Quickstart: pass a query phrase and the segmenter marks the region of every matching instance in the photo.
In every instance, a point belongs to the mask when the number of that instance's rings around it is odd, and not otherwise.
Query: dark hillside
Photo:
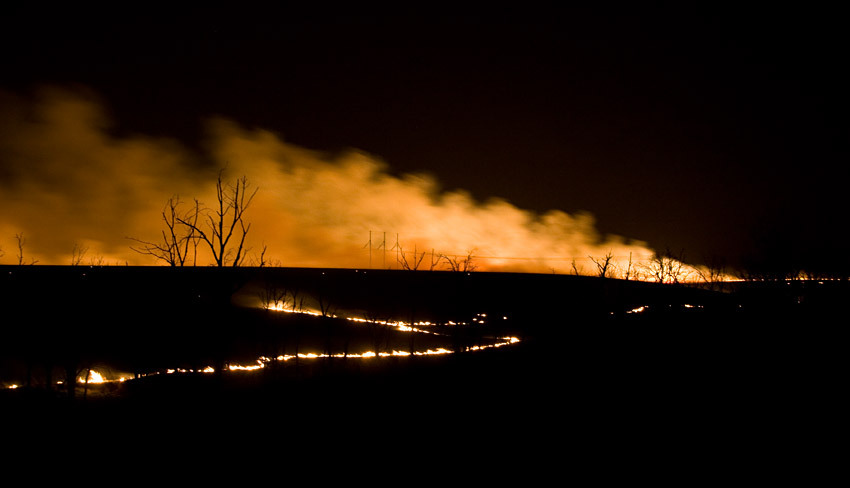
[[[829,459],[819,436],[834,431],[841,395],[839,322],[832,315],[846,295],[846,283],[802,284],[748,283],[721,293],[686,287],[570,276],[322,269],[0,267],[1,340],[0,381],[25,386],[0,390],[0,410],[9,444],[42,449],[42,439],[83,452],[145,452],[149,455],[215,452],[215,448],[258,450],[292,459],[307,456],[332,466],[346,460],[360,467],[400,460],[416,464],[437,459],[475,470],[510,469],[522,462],[534,471],[578,468],[596,473],[703,473],[717,465],[767,466],[804,446],[817,460]],[[386,331],[384,347],[403,348],[412,336],[418,348],[442,346],[460,351],[506,333],[523,341],[500,348],[424,357],[331,358],[271,363],[262,371],[221,371],[224,364],[277,353],[293,354],[295,348],[372,348]],[[134,373],[215,366],[219,374],[158,374],[120,383],[47,389],[47,384],[103,364]],[[463,327],[437,326],[444,336],[392,332],[343,319],[347,315],[411,321],[467,321]],[[338,318],[265,311],[260,298],[281,287],[304,298],[304,307],[332,311]],[[486,323],[469,322],[486,314]],[[47,429],[50,437],[32,435]]]
[[[0,381],[32,386],[0,392],[3,406],[27,410],[63,405],[73,393],[78,414],[149,415],[181,408],[196,411],[212,404],[225,408],[286,412],[316,421],[338,415],[341,403],[349,414],[374,420],[380,411],[404,423],[402,411],[453,422],[497,422],[507,417],[536,425],[566,411],[598,420],[607,417],[607,429],[636,417],[685,419],[712,411],[711,426],[730,419],[730,401],[750,413],[768,408],[767,419],[775,417],[775,405],[821,398],[834,373],[829,364],[835,342],[824,312],[842,295],[843,283],[825,284],[782,294],[767,284],[742,285],[726,294],[696,288],[562,275],[382,271],[349,269],[104,267],[0,267],[0,306],[3,310]],[[358,348],[404,349],[411,334],[345,321],[350,316],[444,324],[422,327],[444,335],[415,334],[415,348],[444,348],[460,351],[506,334],[521,338],[521,343],[496,349],[431,357],[339,358],[292,361],[257,372],[149,376],[118,385],[92,385],[84,392],[45,386],[95,366],[142,374],[173,368],[199,369],[211,365],[221,372],[224,364],[295,352],[355,353]],[[339,318],[266,311],[259,306],[270,290],[295,291],[304,309],[325,310]],[[467,324],[449,327],[448,320]],[[358,432],[367,426],[346,426]]]
[[[299,308],[331,315],[411,322],[465,322],[487,316],[488,332],[548,343],[597,328],[599,320],[619,319],[628,310],[649,305],[651,310],[688,304],[720,308],[729,298],[696,289],[572,276],[486,273],[413,272],[334,269],[248,268],[90,267],[6,266],[0,271],[0,305],[3,311],[3,358],[54,365],[111,362],[138,374],[161,368],[225,361],[230,346],[257,336],[263,318],[257,314],[270,295],[283,293],[290,306],[297,300]],[[305,325],[308,336],[315,336],[316,326]]]

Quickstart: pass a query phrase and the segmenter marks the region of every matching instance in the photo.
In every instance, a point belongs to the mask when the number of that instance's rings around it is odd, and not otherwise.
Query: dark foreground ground
[[[77,452],[142,453],[154,459],[236,454],[241,463],[257,454],[326,460],[335,465],[341,460],[388,473],[397,462],[428,463],[463,466],[489,473],[498,467],[513,475],[522,466],[521,479],[565,470],[605,477],[668,479],[677,482],[694,479],[722,482],[748,471],[754,482],[779,473],[801,481],[817,480],[838,458],[831,441],[839,440],[843,412],[839,377],[830,361],[794,352],[785,338],[767,338],[732,348],[717,344],[703,348],[674,341],[611,341],[609,336],[561,349],[533,343],[451,357],[388,360],[355,373],[334,366],[309,378],[275,377],[266,372],[225,375],[162,375],[122,384],[120,394],[100,395],[94,390],[70,403],[62,397],[32,396],[2,397],[6,440],[41,452],[46,441],[54,448],[69,446]]]
[[[447,280],[407,291],[429,290],[423,300],[405,304],[420,311],[422,303],[453,303],[458,309],[435,307],[440,315],[485,309],[510,314],[524,341],[509,347],[435,357],[305,361],[295,371],[292,365],[250,373],[155,375],[119,384],[93,385],[85,395],[78,389],[74,398],[37,388],[0,391],[0,404],[9,442],[58,442],[88,449],[149,449],[152,456],[259,449],[279,453],[316,450],[337,457],[365,457],[381,464],[384,456],[464,460],[486,455],[482,469],[509,469],[510,462],[527,457],[540,468],[564,470],[597,466],[598,473],[640,474],[686,470],[700,479],[722,480],[730,468],[739,467],[816,479],[838,454],[825,447],[840,431],[844,379],[840,313],[843,284],[763,285],[721,294],[637,284],[608,287],[600,280],[540,278],[495,276],[476,284],[480,297],[445,273],[423,279]],[[347,283],[340,288],[379,297],[383,284],[373,282],[368,293]],[[523,291],[504,291],[512,279],[521,281]],[[651,306],[641,314],[625,313],[641,303]],[[399,299],[394,296],[382,310],[396,309]],[[171,359],[167,347],[155,359]]]

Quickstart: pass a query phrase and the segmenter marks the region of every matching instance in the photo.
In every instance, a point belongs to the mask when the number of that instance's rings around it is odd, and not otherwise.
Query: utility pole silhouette
[[[386,232],[383,232],[383,240],[381,244],[381,248],[382,246],[383,248],[382,269],[386,269],[386,250],[387,252],[386,245]]]
[[[373,268],[372,267],[372,232],[370,229],[369,234],[369,239],[367,243],[367,245],[369,248],[369,269]]]
[[[399,253],[400,253],[399,239],[399,235],[397,232],[396,237],[396,242],[394,246],[394,248],[396,252],[396,266],[398,267],[400,264],[400,257]]]
[[[386,231],[383,234],[383,241],[378,245],[376,249],[383,249],[382,267],[386,268]],[[370,229],[369,234],[369,239],[367,245],[369,248],[369,269],[372,269],[372,248],[373,250],[372,241],[372,232]]]

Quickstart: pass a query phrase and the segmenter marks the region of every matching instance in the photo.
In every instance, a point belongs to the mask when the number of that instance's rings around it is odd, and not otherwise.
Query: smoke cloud
[[[414,250],[427,253],[419,269],[431,267],[431,253],[465,257],[471,252],[478,270],[569,273],[576,269],[595,275],[596,267],[589,257],[601,258],[610,253],[623,270],[630,255],[634,263],[645,262],[654,254],[643,244],[597,233],[591,214],[569,214],[555,210],[542,214],[526,211],[498,198],[480,203],[461,191],[443,191],[436,180],[426,175],[394,176],[380,159],[355,149],[332,155],[299,147],[266,130],[245,128],[225,119],[208,120],[208,147],[202,154],[175,140],[134,135],[116,135],[98,98],[90,93],[48,87],[31,99],[0,92],[0,246],[5,253],[0,262],[8,265],[18,261],[17,234],[25,237],[24,262],[35,260],[40,264],[69,264],[82,248],[87,252],[81,263],[152,265],[163,262],[131,250],[129,237],[155,242],[161,239],[163,206],[175,195],[188,204],[194,197],[207,206],[215,203],[215,182],[222,167],[225,182],[244,176],[258,191],[244,217],[252,224],[246,242],[249,258],[256,259],[264,244],[268,248],[266,259],[285,266],[368,267],[371,258],[372,267],[400,267],[397,258],[403,252],[411,264]],[[199,264],[210,264],[211,256],[200,247]]]

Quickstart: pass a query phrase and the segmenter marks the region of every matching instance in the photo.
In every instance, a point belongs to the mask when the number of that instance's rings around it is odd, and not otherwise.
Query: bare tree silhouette
[[[285,287],[280,286],[276,280],[270,279],[266,279],[264,286],[258,295],[264,308],[269,309],[285,309],[286,307],[288,291]]]
[[[581,275],[583,270],[583,266],[580,268],[577,267],[576,260],[574,257],[571,261],[571,266],[572,274],[577,276]]]
[[[267,250],[267,246],[264,242],[261,253],[255,258],[251,258],[251,265],[262,268],[268,266],[276,266],[278,267],[282,264],[278,261],[270,262],[266,257]]]
[[[474,249],[467,252],[465,259],[459,256],[440,254],[440,258],[446,263],[451,271],[458,272],[473,272],[477,267],[477,265],[473,263],[475,249]]]
[[[623,275],[623,278],[627,281],[628,281],[633,277],[634,271],[632,252],[629,253],[629,258],[626,269]]]
[[[223,169],[219,174],[216,184],[216,207],[212,209],[206,208],[200,208],[200,204],[196,202],[198,213],[204,214],[202,225],[197,219],[188,219],[180,216],[176,217],[178,222],[185,226],[202,241],[206,243],[212,254],[216,266],[220,267],[229,266],[237,267],[244,261],[246,250],[244,246],[246,237],[250,229],[251,224],[244,221],[244,213],[248,208],[257,192],[258,188],[252,190],[245,175],[238,179],[233,184],[223,182]]]
[[[431,255],[429,271],[433,271],[439,263],[441,260],[441,255],[435,254],[435,252],[433,248],[432,247]]]
[[[683,262],[683,254],[681,251],[678,255],[674,255],[669,248],[663,253],[655,253],[648,263],[643,267],[650,278],[660,283],[679,283],[686,278],[690,271]]]
[[[414,246],[412,258],[408,260],[408,256],[400,245],[398,249],[400,254],[400,264],[404,270],[417,270],[421,264],[424,259],[426,253],[423,251],[420,256],[417,251],[416,246]]]
[[[181,203],[179,196],[175,195],[167,201],[161,215],[167,229],[161,231],[162,241],[157,243],[130,237],[128,238],[142,244],[138,247],[130,246],[133,251],[152,256],[167,263],[171,266],[184,266],[188,259],[190,244],[194,249],[194,254],[196,258],[198,237],[196,230],[200,213],[199,203],[196,199],[194,208],[181,214],[178,209]],[[181,219],[191,223],[191,225],[185,225],[181,223]]]
[[[16,234],[15,237],[17,242],[18,252],[18,265],[24,265],[24,247],[27,241],[24,237],[22,231],[20,234]],[[31,259],[30,266],[35,264],[39,261],[35,259]]]
[[[82,245],[76,242],[72,251],[71,266],[79,266],[82,262],[84,257],[88,250],[88,247]]]
[[[589,257],[594,263],[597,267],[599,277],[604,278],[608,277],[614,267],[612,260],[613,260],[613,252],[609,251],[603,258],[597,259],[590,256]]]
[[[704,260],[705,262],[704,267],[697,267],[696,270],[701,280],[707,284],[710,290],[722,290],[724,281],[727,274],[726,266],[721,258],[713,256]]]

